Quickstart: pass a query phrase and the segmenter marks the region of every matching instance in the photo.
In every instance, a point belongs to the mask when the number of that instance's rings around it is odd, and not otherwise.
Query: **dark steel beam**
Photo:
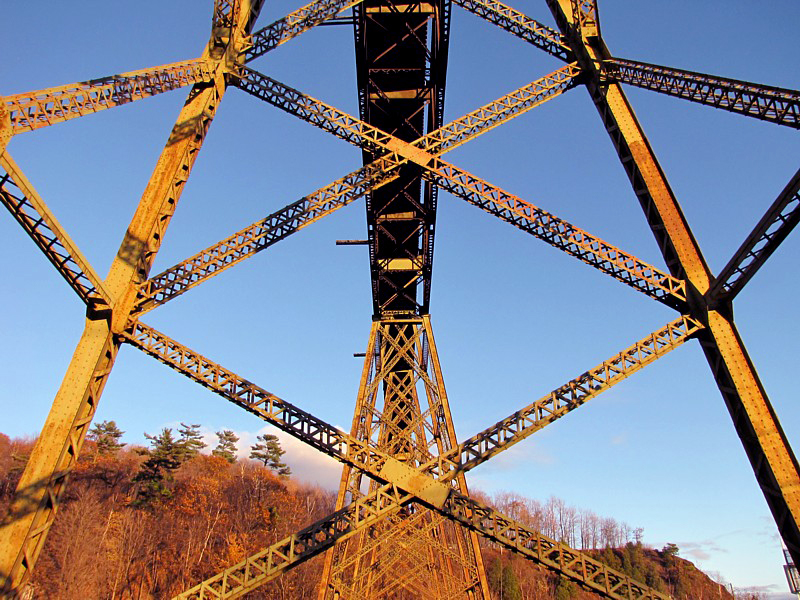
[[[800,92],[792,90],[657,65],[614,57],[603,60],[602,67],[605,78],[717,108],[794,128],[800,128]]]
[[[134,313],[144,313],[182,294],[232,266],[248,258],[324,217],[349,204],[369,191],[395,178],[400,159],[393,155],[389,155],[332,183],[231,235],[147,280],[140,288]]]
[[[100,278],[39,196],[7,151],[0,154],[0,200],[85,304],[95,313],[101,310],[109,310],[111,303],[111,299]]]
[[[673,276],[687,280],[690,314],[707,327],[697,335],[735,427],[783,540],[796,561],[800,563],[800,467],[744,346],[729,311],[722,312],[706,304],[705,296],[711,285],[711,275],[697,243],[649,143],[619,83],[604,79],[598,66],[611,59],[611,55],[601,38],[590,39],[574,26],[570,0],[547,0],[559,28],[566,37],[586,76],[586,86],[611,138],[666,262]]]
[[[557,31],[496,0],[452,0],[455,4],[543,50],[553,56],[566,62],[572,62],[571,52],[562,35]]]
[[[732,301],[795,227],[800,219],[800,170],[798,170],[784,189],[718,276],[706,295],[707,301],[715,305]]]
[[[245,63],[252,61],[316,26],[326,24],[325,22],[333,19],[336,15],[362,1],[360,0],[316,0],[263,28],[253,33],[248,42],[242,54]]]

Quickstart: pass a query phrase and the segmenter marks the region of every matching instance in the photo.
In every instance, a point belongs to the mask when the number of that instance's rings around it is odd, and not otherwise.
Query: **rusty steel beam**
[[[385,464],[394,460],[386,454],[332,426],[194,351],[155,329],[138,321],[133,321],[121,335],[125,341],[180,373],[247,411],[270,423],[327,455],[378,477]]]
[[[620,82],[698,103],[785,126],[800,129],[800,92],[792,90],[646,63],[614,57],[602,60],[603,80]]]
[[[359,147],[371,149],[381,148],[396,153],[428,170],[422,175],[433,182],[499,216],[634,288],[680,310],[686,299],[683,282],[558,218],[441,160],[419,147],[429,143],[435,145],[439,133],[432,131],[430,140],[406,143],[337,109],[252,70],[247,70],[237,85],[250,93]],[[479,127],[470,124],[469,118],[464,124],[454,128],[449,135],[443,135],[443,145],[463,143],[457,134],[461,127],[477,132],[481,131]],[[518,117],[519,110],[511,109],[504,114]],[[498,123],[498,119],[492,118],[488,121],[495,127]],[[503,104],[501,100],[491,104]],[[481,112],[483,108],[469,115]]]
[[[414,499],[391,484],[386,484],[377,490],[327,517],[232,566],[174,598],[174,600],[226,600],[236,598],[265,584],[286,571],[394,513]],[[429,506],[444,516],[548,569],[583,585],[601,596],[615,600],[671,600],[668,595],[655,590],[589,556],[542,534],[453,489],[441,505]]]
[[[190,85],[211,81],[213,70],[206,58],[195,59],[56,87],[2,97],[0,101],[7,112],[12,135],[37,129],[72,119]]]
[[[148,280],[142,287],[135,312],[145,312],[164,303],[237,263],[356,199],[397,176],[397,170],[408,159],[389,154],[348,175],[201,251]],[[568,65],[552,74],[525,86],[458,119],[422,137],[413,143],[413,147],[405,146],[407,154],[418,155],[417,148],[436,153],[441,153],[452,149],[545,101],[573,85],[573,78],[579,74],[574,65]]]
[[[388,515],[388,508],[379,515],[368,507],[386,508],[398,494],[397,487],[409,493],[394,503],[396,509],[413,499],[438,512],[556,572],[571,578],[611,598],[668,598],[584,554],[526,527],[443,483],[454,479],[461,471],[452,469],[438,481],[374,448],[369,442],[362,441],[330,425],[178,343],[152,328],[136,321],[123,335],[128,342],[193,380],[339,461],[366,473],[385,485],[372,494],[219,574],[185,593],[179,598],[234,598],[276,577],[284,570],[292,567],[331,546],[346,534],[350,535],[375,521],[354,524],[353,516],[372,510],[371,515],[378,519]],[[616,365],[630,364],[638,356],[644,364],[655,352],[641,352],[643,346],[655,349],[659,344],[637,345],[637,351],[624,353]],[[604,367],[608,382],[619,375]],[[679,344],[681,336],[667,336]],[[500,451],[496,448],[486,454],[486,458]],[[661,343],[662,350],[673,344]],[[596,369],[594,378],[602,381]],[[675,330],[680,330],[680,325],[670,325]],[[656,334],[653,339],[664,337]]]
[[[655,592],[581,553],[520,525],[460,493],[446,484],[468,469],[476,466],[583,403],[588,398],[613,385],[680,344],[700,329],[691,319],[681,318],[589,372],[589,377],[582,376],[522,412],[519,418],[514,415],[469,440],[442,457],[459,457],[448,461],[435,458],[418,470],[404,465],[378,449],[332,426],[193,351],[147,325],[135,321],[122,335],[131,344],[212,391],[341,462],[366,473],[383,484],[393,484],[410,493],[418,501],[448,517],[454,519],[497,542],[514,548],[537,562],[577,580],[597,590],[605,590],[610,598],[627,598],[628,590],[642,598],[666,598],[665,595],[646,595]],[[336,542],[331,536],[318,539],[325,547],[314,550],[307,547],[295,557],[301,562]],[[278,575],[277,571],[271,571],[258,579],[259,585]],[[325,520],[309,529],[315,531],[326,531],[330,529]],[[519,548],[511,533],[524,537],[528,541]],[[235,573],[249,566],[246,561],[230,569]],[[273,552],[269,549],[253,560],[261,561]],[[213,578],[213,582],[228,581],[222,574]],[[440,477],[433,481],[427,473],[439,472]],[[282,548],[293,539],[288,538],[275,547]],[[482,514],[477,527],[472,514]],[[288,561],[279,570],[290,567]],[[336,512],[330,519],[340,518]],[[304,543],[312,543],[303,535]]]
[[[645,294],[671,307],[682,310],[686,301],[685,281],[674,277],[536,206],[453,165],[437,159],[427,170],[424,176],[452,194],[511,224]]]
[[[690,315],[707,325],[698,337],[735,427],[783,540],[796,562],[800,563],[800,467],[744,346],[729,311],[721,311],[707,304],[705,296],[711,285],[711,275],[697,243],[649,143],[620,85],[603,78],[598,66],[611,59],[611,54],[600,37],[591,41],[575,29],[568,0],[547,0],[559,28],[566,37],[586,77],[586,86],[615,147],[666,262],[673,276],[687,280]]]
[[[709,303],[715,305],[726,302],[732,301],[795,227],[800,219],[800,170],[798,170],[728,263],[722,270],[707,293],[706,298]]]
[[[112,300],[110,317],[90,316],[47,418],[18,485],[8,513],[0,526],[0,597],[14,597],[26,586],[53,522],[61,497],[78,457],[104,387],[115,361],[120,342],[117,335],[127,324],[140,285],[147,277],[196,158],[225,89],[226,66],[219,57],[211,83],[194,84],[145,190],[107,277],[103,283]],[[236,27],[229,43],[238,44],[260,10],[261,0],[252,3],[241,0]],[[212,29],[212,41],[220,36]],[[213,50],[207,47],[204,58]]]
[[[253,33],[249,39],[242,53],[244,62],[248,63],[262,56],[303,33],[361,2],[363,0],[315,0],[267,26]]]
[[[467,114],[427,134],[411,144],[426,151],[437,155],[455,148],[507,122],[513,118],[578,85],[581,70],[576,63],[571,63]]]
[[[172,600],[212,600],[234,599],[254,590],[337,543],[348,539],[372,524],[380,521],[386,516],[397,512],[399,508],[411,501],[413,497],[391,484],[386,484],[375,493],[358,500],[327,517],[283,539],[180,594]]]
[[[94,312],[108,309],[111,301],[101,279],[59,223],[18,166],[7,152],[0,152],[0,200],[85,304]]]
[[[182,294],[226,269],[251,256],[341,208],[349,204],[369,191],[395,178],[400,159],[392,154],[340,179],[260,220],[154,276],[142,284],[134,313],[144,313]]]
[[[681,316],[617,354],[535,401],[469,438],[448,452],[444,453],[419,468],[421,472],[435,476],[439,481],[447,481],[457,473],[467,472],[562,417],[694,337],[704,328],[698,321],[686,316]]]
[[[565,42],[561,33],[496,0],[453,0],[453,3],[543,50],[549,54],[566,62],[571,62],[571,50]]]
[[[336,108],[247,67],[242,67],[240,76],[232,83],[249,94],[300,118],[364,150],[384,152],[396,152],[408,160],[424,166],[431,158],[430,154],[455,147],[552,98],[575,85],[574,81],[580,72],[574,65],[568,65],[500,98],[413,142],[405,142]]]

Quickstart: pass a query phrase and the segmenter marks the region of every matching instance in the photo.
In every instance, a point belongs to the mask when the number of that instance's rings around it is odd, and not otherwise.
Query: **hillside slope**
[[[55,600],[115,599],[136,600],[168,598],[333,511],[335,493],[279,475],[256,461],[236,460],[234,456],[211,456],[187,450],[180,440],[167,440],[163,435],[150,437],[153,448],[122,449],[87,440],[82,457],[72,477],[34,575],[34,597]],[[482,499],[547,534],[584,548],[605,563],[681,600],[733,600],[732,594],[677,555],[677,546],[654,551],[641,543],[642,531],[586,511],[579,511],[554,498],[543,504],[511,493]],[[482,542],[485,564],[494,600],[587,600],[599,597],[491,543]],[[298,600],[314,597],[323,566],[318,556],[247,597]],[[33,440],[12,440],[0,433],[0,514],[5,514]],[[401,591],[392,600],[407,600]]]

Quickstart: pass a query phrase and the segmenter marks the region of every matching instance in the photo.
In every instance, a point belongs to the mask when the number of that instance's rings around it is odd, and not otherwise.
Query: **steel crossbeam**
[[[56,219],[17,165],[7,151],[0,153],[0,199],[12,215],[87,306],[94,311],[110,307],[110,296],[105,289],[101,279]]]
[[[481,432],[469,438],[451,450],[441,454],[419,468],[421,472],[433,475],[440,481],[448,481],[457,473],[468,471],[485,462],[498,453],[507,449],[575,409],[676,348],[699,333],[704,328],[698,321],[683,315],[617,354],[559,387],[540,399],[517,411]]]
[[[158,331],[138,321],[130,323],[130,329],[122,334],[126,341],[189,378],[284,431],[294,436],[327,455],[378,477],[385,464],[394,460],[386,454],[315,417],[188,348]]]
[[[413,500],[413,496],[403,493],[390,483],[331,515],[257,553],[177,596],[173,600],[217,600],[237,598],[274,579],[282,573],[394,513]],[[517,553],[581,584],[605,597],[617,600],[670,600],[670,596],[655,590],[589,556],[528,527],[471,498],[452,490],[443,506],[429,506],[444,516]],[[380,505],[380,511],[371,507]]]
[[[645,135],[620,85],[604,78],[599,66],[613,57],[601,39],[592,43],[575,30],[568,0],[547,0],[550,9],[584,71],[588,91],[614,144],[622,164],[628,175],[661,252],[673,276],[687,279],[690,314],[708,326],[697,335],[722,396],[783,540],[796,562],[800,562],[800,467],[747,353],[729,310],[709,304],[705,297],[712,284],[710,271],[688,224]]]
[[[586,263],[643,293],[679,310],[685,305],[686,293],[684,281],[668,274],[653,266],[526,201],[495,186],[451,164],[436,160],[422,175],[449,192],[523,230],[543,241]]]
[[[143,313],[180,295],[226,269],[251,256],[354,201],[372,189],[394,179],[401,160],[395,155],[390,155],[356,171],[285,207],[265,218],[254,223],[147,280],[141,287],[135,312]]]
[[[244,259],[256,253],[355,200],[361,196],[397,177],[397,169],[408,160],[395,154],[389,154],[293,203],[156,275],[142,286],[136,311],[144,312],[166,302]],[[436,155],[454,148],[545,101],[570,85],[579,72],[573,65],[568,65],[551,75],[531,83],[452,122],[422,137],[410,145],[404,145],[406,156],[416,152],[415,147]]]
[[[363,0],[316,0],[263,28],[253,33],[248,40],[242,54],[246,63],[256,59],[314,27],[361,2]]]
[[[442,122],[450,2],[415,2],[399,31],[387,29],[384,54],[418,43],[425,55],[412,70],[421,83],[416,89],[393,88],[400,79],[370,79],[393,71],[376,67],[374,51],[368,56],[366,24],[398,13],[398,1],[317,0],[251,35],[263,0],[215,0],[211,42],[201,58],[0,99],[0,151],[11,136],[191,84],[195,84],[157,165],[106,280],[100,280],[7,153],[0,153],[0,195],[4,204],[89,308],[85,330],[18,488],[8,519],[0,526],[0,596],[17,594],[31,574],[122,341],[128,342],[195,381],[346,465],[336,512],[184,593],[178,598],[235,598],[319,553],[407,510],[419,520],[411,536],[422,545],[439,521],[425,521],[422,510],[430,510],[610,598],[646,600],[668,598],[582,553],[532,530],[466,495],[464,473],[516,444],[693,337],[700,342],[780,532],[795,562],[800,562],[800,469],[734,325],[730,302],[800,220],[800,171],[796,174],[715,280],[620,86],[624,83],[800,129],[800,92],[612,57],[601,38],[596,0],[547,0],[560,32],[550,28],[495,0],[455,0],[456,4],[570,64],[447,125]],[[383,412],[365,405],[354,414],[354,433],[347,434],[137,321],[136,317],[366,194],[373,286],[383,283],[377,315],[394,314],[389,304],[405,295],[418,310],[427,313],[437,191],[440,187],[685,314],[531,404],[457,445],[434,345],[392,323],[394,335],[385,336],[383,373],[361,391],[374,397],[382,384],[388,389]],[[363,149],[366,166],[305,197],[148,280],[149,271],[220,100],[230,83]],[[669,274],[438,158],[442,154],[580,83],[585,84],[622,161],[669,269]],[[354,11],[361,121],[243,65],[352,6]],[[375,230],[388,239],[402,233],[406,240],[393,240],[406,257],[375,256]],[[355,493],[346,485],[351,473],[355,482],[365,473],[376,482],[368,494]],[[398,197],[417,211],[412,218],[394,215],[386,207]],[[458,577],[440,581],[439,594],[462,594]],[[415,385],[424,383],[430,410],[421,411]],[[369,411],[366,435],[356,436],[356,421]],[[376,276],[375,270],[409,272],[399,278]],[[436,550],[456,561],[465,559],[444,545]],[[382,101],[391,118],[369,115]],[[414,297],[418,281],[424,281],[422,305]],[[413,446],[411,438],[425,439],[428,431],[432,441]],[[416,104],[404,110],[398,102],[410,99]],[[428,134],[421,136],[426,108]],[[353,502],[342,506],[348,488]],[[430,326],[425,314],[415,322]],[[395,219],[390,228],[376,222]],[[427,31],[431,14],[436,27]]]
[[[476,196],[485,196],[475,204],[495,209],[485,199],[498,200],[497,196],[508,199],[503,207],[492,213],[505,218],[509,207],[518,208],[517,215],[506,219],[516,225],[537,212],[546,220],[548,227],[543,229],[535,219],[525,228],[529,232],[632,287],[678,309],[686,300],[683,282],[582,230],[519,199],[515,196],[489,184],[439,159],[434,160],[434,155],[416,147],[425,143],[408,144],[337,109],[254,71],[248,70],[236,85],[251,94],[274,105],[359,147],[395,152],[426,170],[423,176],[444,187],[447,182],[452,189],[461,191],[457,195],[471,199],[476,199],[475,189],[481,189]],[[472,191],[458,182],[459,177],[474,185]],[[514,111],[512,115],[517,116],[520,112]]]
[[[790,127],[800,129],[800,92],[792,90],[758,84],[614,57],[602,61],[603,75],[610,80],[620,82],[698,103]]]
[[[800,170],[798,170],[725,267],[721,271],[706,295],[708,302],[715,305],[733,300],[736,296],[800,221]]]
[[[0,527],[0,596],[15,597],[24,590],[53,523],[62,493],[75,466],[102,392],[115,362],[120,343],[116,335],[127,324],[139,286],[147,277],[221,98],[225,90],[225,67],[220,58],[215,59],[216,67],[210,84],[195,84],[179,116],[171,136],[158,161],[103,285],[111,300],[111,314],[89,314],[85,328],[47,418],[20,479],[8,512]],[[238,4],[237,23],[227,44],[236,46],[250,29],[261,8],[261,0],[240,0]],[[218,38],[216,30],[212,30],[211,40]],[[203,58],[210,57],[208,47]]]
[[[362,441],[332,426],[192,350],[141,322],[131,322],[129,330],[122,333],[126,341],[177,371],[311,446],[349,466],[368,474],[379,482],[393,484],[411,493],[414,499],[461,522],[475,509],[481,514],[482,527],[468,525],[479,533],[506,545],[516,543],[508,535],[508,523],[512,523],[514,531],[539,538],[540,534],[524,528],[489,508],[470,500],[448,485],[460,475],[539,430],[678,346],[703,327],[691,319],[682,317],[546,396],[416,469],[408,467],[376,448],[368,441]],[[560,568],[547,553],[568,551],[573,560],[592,560],[578,552],[542,537],[536,554],[525,553],[551,568]],[[303,560],[332,545],[337,540],[324,538],[325,548],[302,553]],[[451,504],[452,513],[442,509],[444,501]],[[436,477],[424,485],[419,477],[428,478]],[[315,532],[325,527],[319,523],[312,527]],[[588,580],[580,579],[585,584],[592,585],[593,575]],[[567,563],[566,575],[574,576]]]
[[[451,123],[412,142],[406,142],[338,109],[247,67],[241,67],[238,78],[232,83],[247,93],[300,118],[364,150],[382,152],[396,152],[408,160],[422,166],[429,162],[433,154],[461,144],[532,108],[574,86],[574,80],[580,72],[574,65],[570,64],[464,116]]]
[[[436,155],[453,149],[498,126],[555,96],[577,85],[581,70],[575,62],[553,72],[553,73],[528,84],[449,123],[415,141],[412,145]]]
[[[579,552],[525,527],[448,486],[457,477],[532,434],[681,344],[703,327],[693,320],[682,317],[529,406],[416,469],[408,467],[373,446],[332,426],[206,358],[141,322],[132,322],[130,328],[122,334],[127,342],[205,387],[331,457],[374,478],[385,486],[363,500],[372,506],[396,485],[410,494],[396,504],[397,510],[406,502],[414,500],[546,566],[598,590],[610,590],[610,598],[628,598],[629,590],[634,598],[667,598]],[[205,588],[219,584],[218,595],[182,595],[181,598],[232,598],[272,579],[280,573],[331,546],[342,538],[319,533],[334,531],[337,523],[359,512],[360,500],[186,592],[194,594],[213,594]],[[285,559],[266,568],[255,568],[277,552]],[[283,548],[299,544],[300,550],[289,557]],[[355,533],[356,527],[342,529],[342,535]],[[225,591],[228,585],[235,585],[236,593]],[[377,520],[390,513],[385,510]]]
[[[217,600],[237,598],[267,583],[292,568],[332,546],[336,542],[344,541],[370,525],[378,522],[411,501],[413,497],[391,484],[386,484],[374,493],[356,501],[331,515],[291,535],[182,593],[172,600]]]
[[[206,58],[194,59],[87,81],[2,97],[0,101],[7,113],[12,134],[30,131],[65,121],[190,85],[211,81],[213,68]]]
[[[571,50],[559,32],[496,0],[453,0],[454,3],[468,11],[494,24],[541,49],[549,54],[566,62],[571,62]]]

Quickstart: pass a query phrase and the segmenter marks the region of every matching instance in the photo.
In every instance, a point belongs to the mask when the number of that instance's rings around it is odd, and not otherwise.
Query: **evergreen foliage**
[[[491,565],[488,575],[488,583],[493,593],[493,597],[497,600],[523,600],[522,591],[518,579],[511,566],[508,562],[503,562],[501,558],[497,558]]]
[[[236,443],[239,439],[232,430],[224,430],[220,432],[216,432],[219,442],[212,452],[212,455],[223,458],[231,464],[236,461],[237,448]]]
[[[172,597],[185,589],[187,576],[197,582],[272,542],[295,532],[301,523],[317,520],[333,511],[335,494],[293,482],[289,484],[270,470],[280,467],[283,453],[274,437],[260,436],[251,456],[260,462],[235,460],[235,436],[229,431],[220,432],[220,452],[231,454],[232,462],[193,452],[188,440],[199,440],[199,425],[181,424],[178,437],[167,427],[157,435],[146,435],[150,448],[119,449],[100,461],[87,456],[80,458],[71,484],[76,492],[66,495],[62,509],[66,517],[56,521],[35,582],[43,597],[76,600],[95,598]],[[497,508],[515,519],[571,540],[580,540],[585,553],[678,600],[735,600],[728,588],[709,579],[688,561],[679,557],[679,548],[672,543],[657,551],[641,543],[642,532],[587,511],[568,510],[564,502],[552,497],[546,504],[518,495],[502,495]],[[597,600],[600,596],[557,574],[484,540],[481,544],[493,600]],[[7,505],[19,480],[18,458],[29,454],[34,440],[12,440],[0,433],[0,506]],[[288,572],[263,597],[296,600],[312,597],[321,573],[320,563],[310,562]],[[735,599],[760,600],[762,595],[741,589]],[[104,431],[115,431],[110,422],[94,428],[93,436],[100,438]]]
[[[199,424],[186,424],[181,421],[181,427],[177,430],[180,436],[179,441],[182,448],[182,454],[181,461],[185,462],[198,455],[202,449],[208,445],[203,442]]]
[[[151,448],[139,451],[148,457],[142,464],[138,472],[133,478],[133,482],[137,484],[136,498],[133,502],[134,506],[147,507],[152,507],[160,501],[171,497],[172,493],[168,485],[173,479],[173,473],[181,464],[184,451],[182,444],[174,439],[171,428],[164,428],[160,435],[154,436],[145,433],[145,437],[150,440]]]
[[[113,455],[125,445],[119,441],[125,432],[121,431],[113,420],[107,421],[95,424],[88,432],[87,439],[95,443],[98,455],[105,456]]]
[[[250,458],[263,462],[265,466],[275,471],[282,476],[290,476],[291,470],[280,458],[286,453],[281,447],[277,436],[270,434],[263,434],[256,437],[259,442],[251,446]]]
[[[559,577],[555,589],[555,600],[571,600],[577,597],[578,593],[578,588],[573,582],[563,577]]]

